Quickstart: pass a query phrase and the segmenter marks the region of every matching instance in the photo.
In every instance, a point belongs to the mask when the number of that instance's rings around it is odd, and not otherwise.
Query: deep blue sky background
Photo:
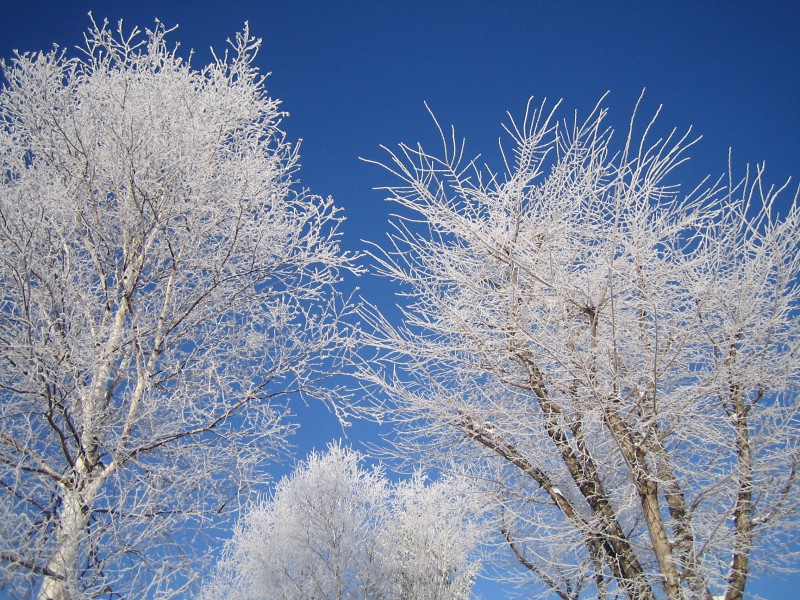
[[[344,229],[346,246],[363,249],[360,238],[382,241],[390,208],[372,187],[393,183],[383,171],[358,159],[382,157],[379,145],[421,141],[433,148],[438,136],[422,102],[427,101],[443,125],[454,124],[468,142],[468,154],[480,153],[493,164],[505,110],[520,116],[529,97],[563,99],[563,117],[575,109],[586,115],[607,90],[612,123],[623,131],[640,90],[647,89],[642,115],[649,117],[659,104],[665,105],[659,123],[664,129],[693,127],[704,139],[692,152],[693,160],[678,173],[689,189],[706,173],[717,175],[726,170],[728,149],[733,148],[733,165],[741,171],[746,163],[766,162],[768,182],[800,177],[800,3],[787,1],[649,2],[440,2],[375,2],[247,1],[137,2],[0,0],[0,57],[9,57],[15,48],[23,51],[76,46],[89,23],[87,13],[115,22],[122,17],[127,26],[151,27],[156,17],[168,25],[181,25],[171,38],[196,51],[193,63],[198,67],[210,60],[209,46],[219,49],[249,20],[253,34],[265,40],[256,64],[271,75],[267,87],[291,115],[283,124],[290,139],[303,138],[301,181],[316,193],[334,196],[349,218]],[[299,410],[304,432],[297,437],[298,456],[342,434],[332,418],[317,407]],[[787,582],[755,583],[751,589],[774,599],[797,597],[800,577]],[[365,276],[360,283],[366,297],[386,307],[393,301],[385,283]],[[355,428],[349,437],[357,446],[359,435],[372,428]]]

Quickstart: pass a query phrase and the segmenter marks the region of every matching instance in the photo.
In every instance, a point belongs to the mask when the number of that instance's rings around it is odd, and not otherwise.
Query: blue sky
[[[171,38],[196,51],[194,62],[198,66],[210,60],[209,45],[219,49],[249,20],[252,33],[265,40],[257,65],[271,74],[267,86],[291,115],[283,124],[290,140],[303,139],[300,179],[316,193],[333,196],[349,217],[344,229],[346,246],[363,249],[361,238],[382,241],[391,208],[372,187],[393,183],[383,171],[358,159],[382,157],[379,145],[422,141],[433,147],[438,136],[423,103],[427,102],[444,125],[455,124],[459,134],[467,138],[468,153],[482,153],[490,163],[496,158],[497,140],[506,111],[520,115],[529,97],[563,100],[564,116],[575,109],[586,115],[607,90],[612,124],[624,129],[638,95],[647,88],[642,114],[648,116],[661,104],[665,105],[659,121],[664,129],[692,127],[704,140],[692,150],[692,162],[678,173],[689,188],[707,173],[718,175],[726,169],[728,148],[732,148],[735,168],[765,160],[767,180],[778,183],[800,175],[800,3],[772,1],[666,2],[438,2],[329,2],[253,0],[170,2],[4,0],[0,14],[0,56],[9,57],[13,49],[30,50],[75,46],[90,23],[87,14],[149,28],[156,17],[168,25],[181,25]],[[332,418],[315,407],[298,409],[304,428],[297,439],[301,456],[310,445],[320,447],[341,433]],[[751,588],[769,598],[792,598],[800,577],[787,582],[757,583]],[[385,283],[365,277],[359,282],[367,298],[386,306],[394,301]],[[350,439],[357,444],[359,433],[374,431],[370,428],[356,428]]]

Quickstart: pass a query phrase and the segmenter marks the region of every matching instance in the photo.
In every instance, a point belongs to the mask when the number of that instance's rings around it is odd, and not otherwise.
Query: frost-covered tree
[[[279,598],[303,600],[384,599],[455,600],[469,597],[477,565],[472,555],[479,538],[478,507],[459,481],[447,477],[428,484],[419,476],[393,485],[380,470],[367,470],[361,465],[362,455],[350,449],[332,444],[325,454],[314,453],[291,474],[280,481],[271,497],[251,507],[235,530],[214,575],[203,590],[202,598],[246,600]]]
[[[390,598],[425,600],[455,600],[468,598],[479,566],[477,561],[468,562],[480,544],[484,530],[479,498],[464,485],[464,481],[451,476],[430,482],[418,475],[411,479],[395,485],[390,503],[391,510],[389,523],[381,534],[384,546],[384,562],[389,565],[392,584]]]
[[[121,23],[118,32],[97,24],[89,30],[81,53],[73,57],[61,51],[18,55],[2,65],[6,83],[0,93],[0,531],[0,587],[11,596],[54,598],[166,596],[184,591],[196,581],[195,566],[205,543],[201,534],[227,513],[253,480],[263,480],[262,467],[292,428],[283,418],[290,393],[334,399],[320,381],[340,369],[354,339],[343,318],[350,309],[335,291],[342,269],[352,269],[352,259],[337,246],[340,213],[331,200],[309,195],[292,182],[298,156],[279,129],[280,113],[252,62],[260,44],[244,28],[226,53],[196,70],[164,40],[169,31],[159,23],[152,31],[123,33]]]
[[[381,272],[403,285],[410,298],[399,325],[372,314],[372,341],[381,357],[365,366],[364,377],[375,386],[375,393],[407,428],[400,450],[427,461],[458,461],[482,481],[494,481],[498,496],[498,531],[523,573],[545,588],[544,594],[566,599],[595,597],[741,599],[749,576],[765,567],[797,567],[800,339],[800,214],[795,200],[778,198],[781,190],[765,186],[760,168],[736,183],[732,175],[683,195],[670,178],[694,140],[672,133],[651,144],[652,120],[641,135],[631,132],[615,151],[600,106],[585,122],[560,120],[543,105],[506,128],[514,143],[513,153],[504,152],[505,174],[491,172],[464,158],[464,146],[442,132],[443,155],[404,145],[383,165],[401,181],[386,191],[403,210],[385,251],[375,253]]]

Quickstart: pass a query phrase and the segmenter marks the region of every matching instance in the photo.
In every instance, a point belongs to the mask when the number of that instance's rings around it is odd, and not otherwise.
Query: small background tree
[[[166,44],[167,29],[161,23],[144,35],[95,25],[88,32],[83,53],[73,58],[60,51],[20,55],[2,66],[7,83],[0,94],[0,586],[8,595],[28,597],[35,589],[41,598],[180,596],[195,582],[198,559],[205,554],[203,533],[230,512],[251,483],[264,478],[262,467],[292,429],[284,418],[289,395],[301,394],[334,401],[337,391],[320,383],[342,367],[355,337],[344,321],[349,309],[335,290],[342,269],[352,270],[351,257],[339,250],[336,231],[342,217],[331,201],[298,190],[292,180],[298,157],[279,129],[281,114],[252,63],[260,43],[245,30],[232,41],[230,51],[198,71]]]
[[[325,454],[314,453],[278,484],[271,498],[251,506],[238,526],[213,577],[204,588],[202,598],[255,599],[281,598],[302,600],[385,599],[455,600],[469,597],[478,564],[473,555],[479,538],[478,505],[457,480],[446,478],[427,484],[421,476],[392,485],[381,471],[362,468],[360,453],[332,444]]]
[[[400,325],[368,313],[379,358],[363,367],[378,399],[407,429],[399,444],[402,453],[430,463],[457,461],[477,479],[496,485],[499,534],[526,576],[559,598],[742,598],[748,577],[763,568],[796,567],[798,522],[798,380],[800,376],[800,214],[795,200],[777,217],[779,189],[766,187],[759,168],[738,182],[731,176],[684,195],[667,181],[693,141],[674,132],[651,144],[652,121],[638,137],[633,122],[624,144],[615,151],[599,105],[586,121],[561,121],[543,106],[529,106],[523,121],[506,127],[514,148],[504,155],[506,174],[493,173],[464,158],[464,146],[442,131],[442,156],[403,144],[384,166],[402,183],[385,189],[402,210],[385,252],[375,253],[382,274],[400,283],[410,298]]]

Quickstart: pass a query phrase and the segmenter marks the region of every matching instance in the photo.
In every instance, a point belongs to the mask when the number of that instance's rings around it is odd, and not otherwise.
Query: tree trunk
[[[73,581],[73,575],[79,559],[81,540],[87,525],[83,501],[82,503],[79,493],[73,490],[67,490],[64,496],[62,509],[59,514],[56,536],[57,544],[55,552],[48,565],[48,570],[59,577],[45,575],[38,596],[38,600],[72,600],[76,595],[76,591]]]

